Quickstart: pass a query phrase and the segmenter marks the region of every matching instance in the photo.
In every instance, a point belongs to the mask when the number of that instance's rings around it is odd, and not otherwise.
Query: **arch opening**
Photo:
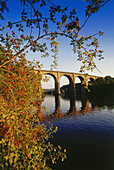
[[[60,87],[61,95],[64,96],[68,97],[71,93],[72,86],[73,82],[71,77],[68,75],[63,75],[62,77],[61,75],[60,82]]]
[[[47,94],[54,94],[55,89],[55,85],[56,77],[52,74],[45,74],[42,76],[41,87],[45,90],[43,91]]]
[[[85,85],[84,82],[84,78],[81,76],[77,76],[75,80],[75,85],[76,97],[79,98],[80,98],[81,94],[82,92],[83,94],[83,89]]]
[[[91,86],[94,82],[95,81],[94,78],[90,77],[88,80],[88,86]]]

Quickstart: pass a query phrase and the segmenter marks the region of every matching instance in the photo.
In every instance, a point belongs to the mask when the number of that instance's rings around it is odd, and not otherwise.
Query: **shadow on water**
[[[110,96],[106,98],[97,98],[88,96],[84,94],[82,95],[76,97],[78,98],[70,97],[66,96],[62,97],[60,95],[56,96],[46,96],[43,103],[51,110],[51,114],[48,119],[56,126],[60,129],[54,136],[55,137],[49,140],[56,145],[59,145],[67,149],[67,158],[64,162],[58,161],[57,165],[52,165],[53,170],[114,170],[114,97]]]
[[[50,109],[52,106],[48,106],[48,103],[50,99],[53,98],[53,100],[51,104],[53,103],[53,108],[54,106],[53,111],[51,111],[50,119],[51,118],[61,118],[62,116],[66,117],[68,116],[75,115],[75,116],[80,114],[81,115],[85,115],[83,114],[89,113],[94,110],[99,109],[105,108],[112,109],[114,108],[114,97],[110,96],[106,97],[102,97],[102,96],[95,98],[86,94],[83,94],[75,97],[73,96],[65,96],[55,95],[57,96],[46,95],[46,98],[48,98],[48,102],[46,100],[47,107]],[[64,114],[62,108],[61,100],[65,102],[65,103],[68,102],[69,104],[69,110],[64,109],[67,111]],[[79,101],[81,105],[80,109],[77,107],[79,107],[78,105]]]
[[[113,109],[114,107],[114,95],[112,94],[108,95],[100,95],[95,97],[95,98],[92,96],[90,96],[88,97],[90,102],[93,104],[91,105],[96,105],[100,108],[108,107],[106,108],[111,109]]]

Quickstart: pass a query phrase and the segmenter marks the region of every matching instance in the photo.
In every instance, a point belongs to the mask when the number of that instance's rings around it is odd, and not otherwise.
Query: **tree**
[[[113,85],[114,81],[113,78],[111,76],[107,76],[106,75],[105,80],[107,84],[111,84],[112,83]]]
[[[0,30],[0,43],[1,41],[0,50],[0,107],[1,111],[0,118],[0,130],[1,134],[0,138],[1,152],[0,156],[2,169],[40,169],[49,169],[48,162],[51,160],[54,164],[58,158],[62,158],[63,161],[66,157],[65,151],[67,150],[61,151],[61,146],[55,147],[47,140],[57,131],[57,128],[54,129],[52,125],[46,127],[45,124],[40,122],[38,115],[41,109],[39,98],[40,99],[41,94],[40,87],[41,77],[40,72],[41,66],[39,62],[34,60],[31,62],[26,59],[26,50],[30,50],[34,52],[39,51],[42,57],[45,57],[49,55],[47,41],[49,41],[53,55],[52,56],[54,59],[52,68],[57,65],[58,46],[59,42],[57,40],[58,36],[63,36],[69,38],[73,47],[73,51],[78,53],[78,60],[82,61],[80,72],[84,71],[85,69],[90,70],[97,68],[93,59],[97,57],[103,60],[102,53],[103,51],[98,49],[99,45],[98,38],[94,36],[99,36],[103,34],[101,31],[93,35],[83,36],[79,36],[80,31],[84,26],[93,13],[97,12],[100,8],[106,4],[109,0],[87,0],[88,6],[86,6],[86,19],[81,27],[77,14],[74,8],[67,16],[67,7],[63,8],[54,4],[51,0],[19,0],[23,7],[21,14],[21,19],[15,22],[9,21],[7,25],[1,25]],[[5,19],[4,13],[11,9],[7,6],[8,0],[2,0],[0,3],[1,6],[0,11],[0,15],[1,21]],[[47,18],[43,12],[42,8],[46,8],[49,13]],[[33,35],[34,28],[38,30],[38,35]],[[45,42],[41,42],[40,40],[45,38]],[[39,70],[36,75],[35,69]],[[52,24],[54,29],[49,26]],[[35,114],[36,110],[38,114]],[[28,35],[28,30],[30,31]]]
[[[13,30],[14,29],[16,30],[15,26],[16,26],[18,31],[20,31],[20,35],[19,33],[18,36],[12,32],[13,37],[7,37],[4,40],[4,34],[1,34],[1,42],[5,44],[6,46],[6,50],[10,49],[10,52],[12,49],[13,55],[14,53],[14,52],[12,48],[12,43],[19,41],[20,41],[21,47],[17,46],[17,50],[16,48],[15,54],[12,59],[19,55],[22,52],[29,48],[34,52],[37,51],[41,52],[41,57],[45,57],[49,55],[47,45],[46,43],[41,44],[39,41],[40,39],[45,38],[45,42],[46,40],[50,41],[51,49],[53,53],[52,57],[54,58],[53,64],[52,67],[57,65],[57,61],[58,47],[59,42],[57,42],[57,37],[60,36],[68,37],[71,41],[71,46],[72,44],[74,53],[78,52],[78,60],[82,62],[82,65],[80,69],[80,72],[87,70],[85,69],[93,71],[94,68],[96,68],[95,61],[94,63],[94,58],[98,57],[100,60],[104,58],[102,56],[103,50],[99,50],[99,45],[98,38],[95,36],[100,36],[104,33],[100,32],[93,35],[88,35],[85,37],[80,35],[80,32],[83,28],[87,22],[89,18],[108,2],[110,1],[108,0],[87,0],[88,4],[86,7],[85,11],[86,15],[86,19],[82,25],[80,25],[78,15],[77,17],[76,12],[74,8],[71,12],[70,11],[68,16],[66,13],[68,7],[63,8],[63,9],[59,6],[55,5],[52,1],[48,0],[20,0],[24,8],[21,13],[21,17],[20,21],[14,21],[16,22],[9,21],[7,25],[8,26],[1,26],[1,31],[3,32],[8,27]],[[2,1],[1,4],[1,19],[4,19],[2,11],[3,13],[6,9],[8,11],[7,3],[6,2],[8,1]],[[24,32],[25,28],[26,27],[30,29],[30,34],[29,36]],[[34,37],[33,38],[33,33],[34,29],[38,29],[38,33],[39,34]],[[41,12],[42,10],[39,8],[44,8],[47,12],[46,14],[48,17],[45,16],[45,13]],[[6,64],[4,62],[0,67],[2,67]],[[50,25],[53,25],[54,29],[51,28]],[[29,10],[29,7],[31,7],[31,10]],[[5,40],[9,38],[8,41]],[[25,35],[22,34],[24,33]],[[24,46],[21,45],[23,44]]]

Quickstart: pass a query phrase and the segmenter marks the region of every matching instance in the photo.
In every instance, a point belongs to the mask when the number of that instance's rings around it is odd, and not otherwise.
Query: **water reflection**
[[[89,101],[91,102],[93,106],[97,106],[96,105],[100,108],[105,108],[106,107],[110,110],[114,108],[114,96],[109,95],[111,96],[102,96],[102,95],[94,99],[93,97],[89,97]]]
[[[75,115],[75,116],[81,114],[79,115],[84,115],[91,112],[91,111],[95,111],[94,110],[107,107],[109,109],[113,109],[114,107],[114,102],[113,98],[109,99],[110,98],[98,98],[97,100],[93,98],[89,98],[86,94],[82,94],[84,95],[78,96],[75,98],[71,96],[69,97],[65,97],[67,96],[62,97],[59,95],[54,96],[48,95],[47,94],[41,103],[40,101],[40,105],[44,105],[44,102],[47,108],[51,108],[51,110],[49,112],[51,113],[50,116],[48,114],[48,118],[60,118],[64,116],[65,117]],[[38,114],[41,120],[45,118],[45,114],[40,111],[40,115],[38,112]],[[67,111],[67,107],[69,108]]]
[[[50,112],[51,114],[51,115],[47,117],[56,118],[60,118],[64,116],[64,117],[69,116],[76,115],[74,116],[81,114],[79,115],[84,115],[86,113],[91,112],[91,111],[96,109],[98,107],[93,105],[92,105],[89,100],[88,100],[86,95],[83,95],[81,99],[80,97],[80,100],[75,100],[77,99],[76,98],[70,97],[71,98],[64,97],[64,98],[59,95],[55,96],[46,95],[46,97],[45,97],[43,102],[42,103],[43,106],[45,102],[47,108],[51,108]],[[67,109],[66,102],[68,106],[69,104],[69,108],[67,111],[66,107]],[[79,101],[80,101],[81,105],[80,110],[79,107]],[[63,108],[62,104],[64,105],[63,101],[65,102],[65,106]],[[52,107],[55,106],[55,108]]]
[[[60,129],[50,141],[56,145],[60,145],[63,148],[67,149],[67,156],[68,156],[67,160],[63,162],[53,166],[52,169],[57,170],[76,170],[74,169],[81,170],[109,170],[107,169],[113,170],[114,168],[114,111],[114,100],[109,98],[105,98],[101,100],[100,99],[96,100],[95,98],[89,98],[87,95],[77,96],[77,98],[72,98],[57,96],[51,96],[47,95],[41,105],[46,105],[50,110],[51,115],[47,119]]]

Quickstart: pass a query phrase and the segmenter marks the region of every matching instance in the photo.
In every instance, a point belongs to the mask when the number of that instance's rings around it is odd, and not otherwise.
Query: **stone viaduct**
[[[99,77],[97,76],[85,74],[76,73],[72,72],[57,71],[45,70],[40,70],[40,74],[41,72],[42,76],[45,75],[49,75],[53,77],[55,82],[55,90],[56,94],[60,94],[60,79],[62,76],[66,76],[68,78],[70,87],[70,93],[74,93],[75,87],[75,80],[77,76],[80,80],[82,85],[81,88],[81,92],[84,93],[86,89],[84,88],[86,84],[87,87],[88,85],[88,81],[90,80],[91,82],[97,79]],[[37,70],[36,71],[37,73]]]

